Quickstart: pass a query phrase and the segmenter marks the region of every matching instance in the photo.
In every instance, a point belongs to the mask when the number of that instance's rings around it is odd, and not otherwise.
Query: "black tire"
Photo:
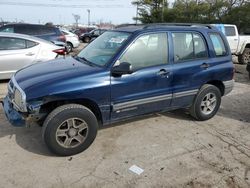
[[[67,42],[66,45],[66,50],[68,54],[73,51],[73,44],[69,42]]]
[[[245,49],[241,55],[239,55],[238,60],[240,64],[248,64],[246,63],[250,62],[250,48],[245,48]]]
[[[215,86],[208,84],[204,84],[206,85],[202,86],[195,99],[190,109],[189,109],[191,116],[200,121],[208,120],[209,119],[213,117],[217,112],[220,106],[221,102],[221,93],[219,89]],[[211,103],[212,106],[213,104],[213,108],[211,110],[206,107],[207,104],[206,97],[210,95],[216,98],[216,103]],[[203,112],[207,110],[208,110],[207,113]],[[204,109],[207,108],[206,110]],[[205,102],[205,106],[204,104]],[[210,105],[210,102],[209,103]]]
[[[85,37],[84,40],[85,43],[89,43],[91,39],[89,38],[91,37]]]
[[[81,152],[87,149],[91,145],[95,138],[97,134],[98,128],[98,122],[95,116],[92,111],[85,107],[81,105],[75,104],[67,104],[69,105],[64,105],[57,108],[50,113],[45,120],[43,125],[43,129],[42,136],[45,143],[48,147],[51,152],[61,156],[67,156],[76,154]],[[74,121],[78,121],[82,124],[76,126],[84,125],[88,128],[82,130],[85,137],[80,134],[80,128],[76,129],[75,126],[77,122]],[[68,142],[65,140],[71,140],[69,145],[74,144],[76,146],[66,146],[65,142]],[[83,138],[82,142],[78,141],[74,138],[79,136],[79,135]],[[68,121],[73,121],[72,127],[68,123]],[[60,136],[60,131],[66,134]],[[71,133],[76,134],[70,136],[70,129]],[[60,128],[64,126],[64,130]]]

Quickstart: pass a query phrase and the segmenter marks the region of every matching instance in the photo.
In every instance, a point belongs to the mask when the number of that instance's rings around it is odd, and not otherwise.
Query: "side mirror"
[[[123,62],[118,65],[113,67],[111,71],[112,73],[112,75],[116,76],[120,76],[124,74],[131,74],[132,72],[132,66],[131,64],[126,62]]]

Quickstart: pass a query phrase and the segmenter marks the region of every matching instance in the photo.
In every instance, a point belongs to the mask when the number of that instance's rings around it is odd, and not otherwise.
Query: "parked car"
[[[232,54],[238,56],[238,60],[240,64],[245,64],[249,62],[250,60],[250,36],[248,35],[239,35],[239,33],[236,25],[224,24],[214,24],[217,28],[225,34],[229,44],[231,51]]]
[[[38,62],[42,62],[54,59],[58,56],[57,55],[61,53],[62,47],[57,46],[52,43],[42,39],[26,35],[9,33],[0,33],[0,80],[4,79],[8,79],[18,70],[22,68]]]
[[[81,51],[77,56],[60,59],[34,65],[19,71],[14,75],[8,85],[9,91],[4,101],[4,109],[9,122],[16,126],[28,125],[33,122],[38,122],[43,125],[42,135],[46,144],[51,151],[62,156],[72,155],[81,152],[89,147],[96,137],[98,128],[116,122],[139,115],[182,108],[189,109],[191,115],[196,119],[201,121],[210,119],[216,114],[220,106],[222,96],[227,95],[233,88],[234,67],[232,62],[232,58],[227,40],[223,34],[213,27],[187,24],[153,25],[142,26],[128,26],[105,32]]]
[[[97,28],[95,27],[80,27],[82,28],[78,28],[71,31],[72,32],[74,33],[79,37],[85,33],[87,33]]]
[[[69,53],[73,51],[73,48],[75,48],[79,47],[80,43],[79,39],[77,35],[65,29],[61,29],[61,32],[65,35],[66,39],[66,47],[67,53]]]
[[[60,29],[52,26],[48,26],[36,24],[8,24],[1,27],[0,28],[0,32],[18,33],[23,34],[34,36],[35,36],[54,43],[55,44],[59,46],[65,46],[66,39],[62,32],[61,33]]]
[[[106,31],[108,30],[105,29],[96,29],[89,32],[90,33],[86,33],[82,34],[79,38],[81,38],[79,39],[86,43],[88,43],[95,39],[99,36]]]

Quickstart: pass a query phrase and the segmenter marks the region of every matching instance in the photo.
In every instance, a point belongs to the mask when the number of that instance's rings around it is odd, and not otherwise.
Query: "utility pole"
[[[90,26],[90,9],[87,9],[88,15],[88,26]]]

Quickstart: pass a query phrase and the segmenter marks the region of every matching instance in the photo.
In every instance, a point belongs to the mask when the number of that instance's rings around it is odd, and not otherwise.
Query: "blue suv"
[[[233,88],[233,82],[234,68],[230,51],[226,38],[221,32],[211,26],[182,24],[152,24],[150,25],[134,25],[121,27],[111,31],[107,31],[91,43],[76,56],[59,59],[43,63],[36,64],[18,71],[12,78],[8,85],[8,94],[3,102],[5,113],[10,123],[16,126],[26,126],[34,122],[42,125],[42,136],[49,149],[55,154],[64,156],[71,155],[81,152],[88,148],[95,139],[99,127],[139,115],[162,111],[178,109],[189,109],[191,115],[198,120],[206,120],[212,118],[219,109],[222,97],[229,93]]]

